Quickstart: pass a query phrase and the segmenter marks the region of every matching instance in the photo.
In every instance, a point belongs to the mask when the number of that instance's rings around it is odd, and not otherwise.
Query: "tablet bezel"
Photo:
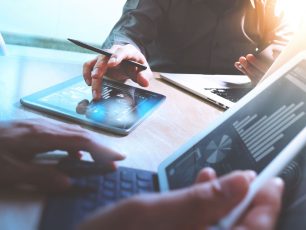
[[[78,76],[66,81],[50,87],[24,97],[20,99],[21,104],[25,106],[48,114],[55,115],[59,117],[73,121],[96,128],[106,131],[121,135],[128,135],[132,131],[145,119],[167,98],[165,96],[157,93],[139,88],[121,83],[108,79],[104,79],[117,85],[121,85],[125,87],[130,87],[134,89],[139,92],[143,92],[153,94],[158,97],[158,102],[153,106],[141,117],[132,125],[128,128],[120,128],[107,124],[101,123],[91,120],[85,119],[74,114],[68,111],[69,110],[65,111],[61,108],[57,108],[51,105],[48,106],[38,101],[38,99],[51,94],[57,91],[62,90],[70,86],[79,82],[83,81],[82,76]]]
[[[257,87],[256,87],[244,97],[238,101],[235,105],[228,110],[207,128],[203,131],[193,137],[185,144],[172,154],[160,164],[158,170],[159,186],[161,192],[170,191],[169,186],[166,169],[170,165],[175,161],[187,151],[204,138],[224,122],[227,120],[242,108],[254,98],[276,81],[285,75],[289,71],[293,68],[300,62],[306,59],[306,51],[305,51],[298,54],[293,58],[285,65],[274,73]]]

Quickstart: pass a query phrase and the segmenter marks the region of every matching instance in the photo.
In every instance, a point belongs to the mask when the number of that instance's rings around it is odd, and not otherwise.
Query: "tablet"
[[[252,169],[259,173],[275,158],[306,125],[306,52],[295,58],[247,95],[225,113],[209,127],[189,141],[159,165],[160,190],[164,191],[182,188],[189,186],[194,183],[197,175],[202,168],[207,167],[213,167],[219,176],[226,174],[234,170]],[[294,160],[283,172],[283,177],[288,185],[287,188],[291,190],[297,188],[301,180],[299,160]]]
[[[124,84],[107,79],[103,80],[102,98],[98,101],[92,101],[91,88],[85,84],[82,75],[72,79],[22,98],[21,103],[26,106],[44,112],[60,116],[77,122],[83,124],[109,131],[117,134],[126,135],[132,131],[138,125],[165,100],[165,96],[157,93],[145,90]]]

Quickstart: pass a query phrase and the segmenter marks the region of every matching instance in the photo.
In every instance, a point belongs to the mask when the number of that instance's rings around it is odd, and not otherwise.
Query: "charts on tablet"
[[[283,149],[302,128],[306,126],[306,62],[303,63],[289,71],[281,78],[272,84],[252,99],[227,119],[221,123],[176,160],[172,164],[168,166],[169,177],[171,188],[179,188],[189,185],[193,183],[199,171],[204,167],[213,167],[219,176],[237,169],[252,169],[259,172]],[[286,172],[293,172],[296,167],[292,167]],[[294,175],[294,173],[287,173],[287,175]]]
[[[220,162],[224,159],[231,150],[232,140],[228,135],[223,135],[220,141],[218,142],[217,142],[213,140],[210,142],[206,148],[206,154],[209,155],[209,156],[206,161],[213,164]]]

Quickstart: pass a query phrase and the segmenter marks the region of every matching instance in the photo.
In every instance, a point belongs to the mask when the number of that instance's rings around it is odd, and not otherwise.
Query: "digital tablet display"
[[[21,101],[24,105],[47,112],[59,115],[83,123],[120,134],[127,134],[132,130],[147,116],[165,99],[165,96],[156,93],[106,79],[103,80],[102,98],[98,101],[92,101],[91,87],[88,87],[84,82],[83,78],[80,76],[70,80],[21,99]]]
[[[302,61],[276,81],[262,91],[237,111],[184,153],[172,162],[166,168],[166,175],[169,189],[175,189],[185,187],[193,184],[199,171],[204,167],[211,167],[215,169],[219,176],[237,169],[252,169],[260,172],[293,138],[298,133],[306,126],[306,62]],[[300,167],[297,161],[289,165],[285,172],[284,178],[289,177],[291,187],[298,184]]]

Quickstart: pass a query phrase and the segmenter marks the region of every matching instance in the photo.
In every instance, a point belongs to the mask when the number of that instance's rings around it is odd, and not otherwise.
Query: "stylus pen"
[[[257,193],[265,184],[268,180],[276,176],[296,157],[303,149],[306,145],[306,129],[304,126],[304,129],[298,133],[298,134],[281,152],[258,176],[250,186],[249,190],[245,198],[241,201],[239,205],[235,208],[215,226],[210,229],[227,230],[231,229],[234,225],[249,206],[253,199]]]
[[[73,39],[68,38],[67,40],[75,44],[76,45],[81,47],[95,52],[106,56],[109,57],[113,56],[111,55],[113,54],[105,50],[100,49],[96,47],[91,46],[80,41]],[[134,61],[130,60],[124,60],[121,62],[132,65],[139,68],[140,70],[144,70],[147,69],[147,66],[144,65]]]

